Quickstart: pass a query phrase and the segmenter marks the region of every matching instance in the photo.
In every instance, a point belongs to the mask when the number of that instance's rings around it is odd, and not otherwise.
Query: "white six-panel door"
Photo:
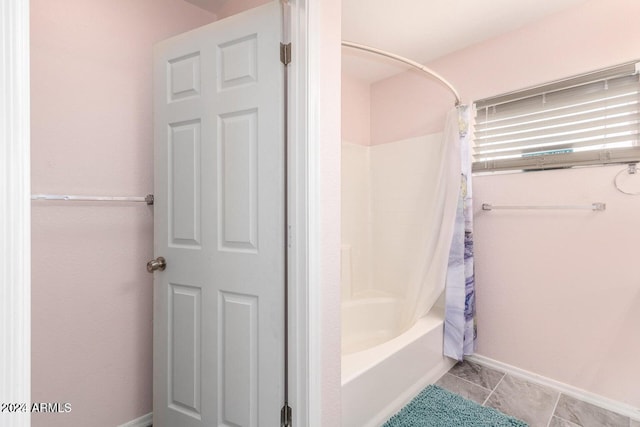
[[[154,272],[154,427],[227,426],[278,426],[283,401],[284,241],[283,76],[279,59],[280,17],[277,1],[158,43],[154,50],[155,209],[154,254],[166,258],[167,270]]]

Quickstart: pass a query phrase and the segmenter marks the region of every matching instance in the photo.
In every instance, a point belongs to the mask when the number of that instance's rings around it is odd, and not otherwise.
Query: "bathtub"
[[[400,313],[398,300],[390,297],[376,297],[343,302],[342,307],[343,346],[342,363],[342,427],[372,427],[381,425],[427,385],[434,382],[454,365],[454,361],[443,356],[443,337],[444,309],[436,307],[409,329],[401,333],[399,319]]]

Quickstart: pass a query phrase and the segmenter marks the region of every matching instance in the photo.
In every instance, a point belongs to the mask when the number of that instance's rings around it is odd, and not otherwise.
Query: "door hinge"
[[[284,65],[288,65],[291,61],[291,43],[287,43],[287,44],[280,43],[280,59],[281,61]]]
[[[291,427],[292,425],[292,409],[285,403],[281,410],[281,427]]]

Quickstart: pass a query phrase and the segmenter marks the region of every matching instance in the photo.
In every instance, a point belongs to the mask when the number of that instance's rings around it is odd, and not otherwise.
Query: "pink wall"
[[[270,2],[272,0],[228,0],[216,11],[216,15],[219,20],[224,18],[241,12]]]
[[[476,206],[476,265],[479,335],[479,354],[636,407],[640,407],[640,376],[638,326],[640,322],[640,277],[634,247],[640,239],[637,217],[640,210],[640,197],[621,195],[612,185],[613,177],[623,166],[474,177],[474,202]],[[640,14],[640,3],[635,0],[593,0],[508,34],[454,53],[428,65],[451,81],[467,102],[640,58],[640,28],[635,21]],[[372,143],[377,144],[430,133],[442,128],[444,114],[452,105],[452,98],[446,90],[412,72],[372,85]],[[477,211],[483,201],[498,204],[579,204],[593,201],[607,202],[607,211],[599,213],[580,212],[544,213],[498,211],[489,213]]]
[[[342,71],[341,109],[342,135],[342,141],[360,145],[369,145],[371,138],[371,131],[370,108],[371,103],[370,94],[370,83],[348,74]]]
[[[152,254],[152,209],[143,204],[112,204],[48,202],[34,202],[32,206],[33,283],[32,288],[32,402],[70,402],[73,410],[67,414],[33,414],[33,426],[116,426],[151,412],[152,354],[152,277],[144,269]],[[119,195],[144,195],[152,191],[152,45],[157,41],[212,21],[215,16],[180,0],[93,0],[31,0],[32,132],[32,193]]]
[[[614,176],[626,166],[613,166],[494,176],[474,177],[476,268],[479,334],[478,352],[482,355],[636,407],[640,407],[639,368],[640,340],[638,330],[640,323],[640,271],[636,246],[640,235],[637,218],[640,211],[640,199],[617,192],[612,183]],[[482,202],[513,204],[587,204],[597,201],[607,202],[606,212],[576,211],[553,212],[481,211]],[[640,177],[636,177],[634,189],[640,188]]]
[[[321,396],[311,396],[321,401],[320,413],[314,421],[314,426],[339,426],[341,417],[341,387],[340,282],[341,172],[341,107],[341,0],[323,0],[306,3],[313,23],[309,25],[309,32],[315,32],[310,38],[310,43],[317,51],[319,57],[310,59],[311,66],[317,65],[317,69],[310,69],[310,81],[319,85],[311,88],[310,103],[317,103],[317,107],[312,107],[310,111],[317,112],[318,116],[310,119],[318,129],[317,153],[309,153],[314,157],[312,171],[319,177],[318,188],[320,199],[319,211],[311,213],[314,218],[318,218],[319,235],[314,237],[320,240],[319,266],[320,288],[318,292],[321,299],[321,322],[320,341],[321,372],[311,372],[314,380],[319,379],[321,383]]]
[[[454,99],[447,89],[420,73],[411,71],[371,84],[371,145],[381,144],[401,140],[432,133],[441,132],[446,118],[446,112],[454,105]],[[431,69],[444,75],[456,88],[458,83],[449,76],[432,66]]]

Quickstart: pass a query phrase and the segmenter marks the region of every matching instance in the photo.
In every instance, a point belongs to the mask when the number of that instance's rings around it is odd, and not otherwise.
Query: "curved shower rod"
[[[437,79],[452,92],[456,100],[455,105],[457,106],[461,104],[461,99],[456,89],[445,79],[437,73],[425,66],[416,62],[398,55],[365,45],[343,40],[342,42],[342,46],[348,47],[365,51],[383,56],[409,65]]]

